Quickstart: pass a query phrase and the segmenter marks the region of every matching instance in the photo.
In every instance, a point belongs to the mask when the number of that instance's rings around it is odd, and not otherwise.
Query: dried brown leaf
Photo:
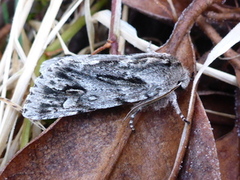
[[[175,19],[173,15],[173,11],[171,8],[170,4],[165,0],[123,0],[123,3],[133,8],[138,10],[138,11],[142,12],[159,19],[167,20],[171,21],[175,21]],[[179,16],[184,9],[188,6],[189,2],[188,0],[181,1],[173,0],[172,2],[174,5],[174,11],[176,11],[176,14]]]
[[[197,98],[195,105],[194,112],[194,116],[192,126],[192,130],[190,136],[190,140],[185,159],[184,158],[183,168],[180,174],[180,179],[220,179],[220,170],[219,163],[216,146],[214,137],[212,131],[212,129],[203,107],[199,98]]]
[[[234,179],[232,180],[234,180],[239,178],[240,174],[240,161],[239,157],[240,145],[239,137],[237,133],[237,128],[234,128],[231,132],[216,141],[216,143],[218,152],[218,156],[220,163],[221,176],[222,180]]]

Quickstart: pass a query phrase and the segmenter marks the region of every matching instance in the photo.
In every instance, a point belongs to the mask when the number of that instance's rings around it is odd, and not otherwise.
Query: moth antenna
[[[150,53],[157,53],[155,51],[151,49],[152,43],[152,41],[150,41],[147,48],[147,52]]]
[[[22,107],[19,105],[6,98],[0,97],[0,101],[1,101],[7,104],[8,105],[9,105],[14,109],[19,112],[22,112]]]

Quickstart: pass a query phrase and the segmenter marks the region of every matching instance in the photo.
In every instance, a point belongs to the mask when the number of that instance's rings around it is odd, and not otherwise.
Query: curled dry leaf
[[[180,174],[180,179],[219,179],[221,178],[220,174],[220,170],[218,156],[214,137],[213,135],[211,126],[207,117],[204,109],[199,98],[197,98],[194,109],[194,114],[191,133],[190,134],[190,140],[188,148],[182,166],[183,167]]]
[[[119,142],[121,143],[125,142],[122,136],[123,132],[121,131],[129,131],[124,134],[130,134],[131,130],[127,128],[127,122],[123,122],[122,119],[127,111],[120,108],[114,108],[114,109],[99,111],[89,114],[84,114],[60,119],[60,120],[49,127],[47,131],[18,154],[7,167],[2,174],[0,178],[16,179],[78,179],[97,179],[106,176],[106,169],[112,166],[111,161],[116,157],[113,153],[118,154]]]
[[[142,113],[137,116],[136,133],[131,132],[127,121],[122,121],[129,109],[114,108],[71,117],[63,118],[53,125],[40,137],[24,149],[14,158],[1,175],[1,178],[44,179],[104,179],[108,178],[113,179],[121,179],[128,176],[132,179],[160,177],[163,178],[168,176],[170,172],[175,159],[175,155],[178,147],[179,139],[182,133],[183,123],[178,115],[172,113],[172,107],[168,106],[167,108],[161,111],[155,110],[151,107],[146,108],[147,111]]]

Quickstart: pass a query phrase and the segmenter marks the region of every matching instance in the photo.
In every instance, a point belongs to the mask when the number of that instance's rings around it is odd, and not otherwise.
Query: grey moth
[[[140,53],[129,55],[83,55],[59,57],[48,60],[43,63],[40,70],[41,74],[35,81],[35,85],[30,89],[30,93],[27,97],[22,112],[25,117],[34,120],[50,119],[74,115],[80,113],[89,112],[128,104],[132,104],[133,108],[130,114],[134,114],[144,106],[158,100],[163,102],[160,108],[164,108],[170,101],[175,109],[177,114],[181,114],[176,98],[175,89],[179,86],[186,88],[189,83],[189,73],[174,56],[164,53]],[[160,100],[162,96],[165,100]]]

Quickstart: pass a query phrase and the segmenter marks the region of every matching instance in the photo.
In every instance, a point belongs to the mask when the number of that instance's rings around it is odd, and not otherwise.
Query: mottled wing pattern
[[[185,81],[187,74],[179,62],[169,54],[145,53],[125,56],[117,55],[89,55],[71,56],[60,58],[55,58],[44,62],[40,70],[41,74],[36,80],[34,87],[31,88],[23,109],[23,115],[28,118],[35,120],[56,118],[73,115],[82,112],[86,112],[113,107],[129,103],[133,103],[146,100],[150,98],[158,97],[172,89],[181,81]]]

